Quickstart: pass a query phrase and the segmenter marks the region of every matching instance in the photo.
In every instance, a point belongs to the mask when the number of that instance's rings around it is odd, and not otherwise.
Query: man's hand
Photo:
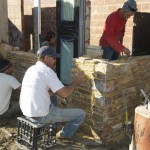
[[[130,56],[130,50],[126,48],[124,48],[123,51],[126,55]]]
[[[56,92],[60,97],[65,98],[71,95],[77,85],[78,85],[83,81],[85,80],[85,75],[81,74],[83,75],[78,75],[78,76],[74,78],[73,82],[69,85],[62,88]]]

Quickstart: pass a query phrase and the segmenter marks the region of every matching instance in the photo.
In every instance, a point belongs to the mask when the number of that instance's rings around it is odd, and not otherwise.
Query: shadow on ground
[[[55,150],[129,150],[127,142],[128,144],[128,139],[124,139],[126,140],[121,143],[113,144],[111,144],[107,145],[103,143],[100,144],[95,142],[93,138],[92,137],[86,138],[84,138],[85,136],[81,129],[77,132],[77,134],[74,139],[70,140],[58,140],[56,145],[55,145],[50,149]],[[19,150],[22,149],[18,147],[16,143],[17,131],[17,121],[16,117],[8,120],[5,120],[0,122],[0,150]],[[79,139],[78,137],[79,134]]]

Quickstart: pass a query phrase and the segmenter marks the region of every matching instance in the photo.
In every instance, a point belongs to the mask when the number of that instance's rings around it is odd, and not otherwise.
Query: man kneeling
[[[21,92],[20,97],[20,106],[23,113],[23,114],[33,122],[39,124],[53,123],[60,122],[67,122],[63,129],[59,132],[61,137],[64,138],[71,138],[82,123],[84,120],[85,116],[85,112],[81,109],[61,109],[53,105],[50,101],[50,99],[49,90],[63,98],[67,97],[73,92],[75,87],[83,81],[85,77],[84,75],[80,75],[76,78],[73,81],[69,86],[64,86],[58,78],[55,72],[51,69],[54,65],[56,61],[57,60],[55,59],[60,57],[59,53],[58,55],[55,50],[48,46],[44,46],[39,49],[37,53],[38,55],[38,60],[36,64],[32,66],[27,70],[23,79]]]
[[[18,80],[14,77],[12,75],[13,70],[12,65],[12,64],[9,60],[5,59],[1,58],[3,59],[0,59],[0,120],[5,119],[11,118],[14,115],[20,112],[19,101],[11,101],[11,96],[13,88],[15,90],[19,90],[21,89],[21,85]]]

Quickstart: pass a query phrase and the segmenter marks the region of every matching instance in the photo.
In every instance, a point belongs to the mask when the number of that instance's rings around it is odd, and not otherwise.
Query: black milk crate
[[[17,117],[18,121],[18,131],[17,140],[17,144],[23,148],[29,149],[32,150],[45,150],[49,149],[53,146],[56,145],[56,134],[57,128],[56,124],[45,124],[47,125],[39,124],[35,124],[30,121],[24,117]]]

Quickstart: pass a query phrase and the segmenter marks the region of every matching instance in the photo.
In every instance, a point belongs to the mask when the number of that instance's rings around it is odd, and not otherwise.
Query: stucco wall
[[[0,42],[8,43],[8,20],[7,5],[7,0],[0,0]]]

